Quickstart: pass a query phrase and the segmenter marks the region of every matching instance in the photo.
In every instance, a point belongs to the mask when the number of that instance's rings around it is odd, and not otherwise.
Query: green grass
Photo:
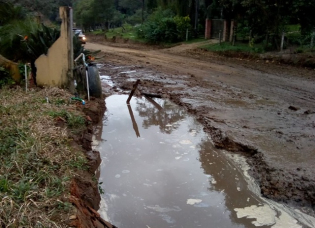
[[[299,32],[300,34],[300,25],[298,24],[295,24],[291,25],[286,25],[285,28],[286,32]]]
[[[62,221],[68,219],[74,207],[68,202],[70,179],[79,169],[86,169],[87,161],[82,152],[71,147],[70,130],[85,127],[85,120],[81,113],[77,111],[75,104],[64,104],[72,96],[65,91],[54,88],[25,93],[19,86],[11,89],[7,88],[0,89],[0,155],[1,159],[0,172],[0,227],[63,227]],[[56,117],[61,117],[65,119],[65,126],[56,127]],[[50,103],[41,102],[47,95],[50,99]]]
[[[80,116],[81,115],[76,115],[70,112],[65,110],[60,110],[62,111],[49,111],[48,114],[53,117],[56,118],[61,117],[62,119],[62,120],[66,121],[68,127],[71,128],[81,128],[85,126],[85,121],[84,117]]]
[[[101,30],[97,30],[92,32],[92,34],[97,35],[106,35],[107,38],[110,39],[114,37],[118,37],[126,39],[134,40],[138,40],[136,32],[136,28],[128,24],[126,24],[121,27],[110,29],[105,32]]]
[[[93,35],[103,35],[106,33],[102,30],[95,30],[91,32]]]
[[[182,43],[189,44],[201,42],[204,42],[205,40],[205,39],[203,36],[202,38],[200,37],[198,38],[189,39],[188,41],[185,41]]]
[[[202,46],[201,48],[209,51],[218,52],[227,52],[227,51],[231,52],[235,52],[254,53],[263,53],[264,51],[262,44],[254,44],[253,48],[248,45],[250,44],[242,43],[236,43],[234,47],[231,43],[225,42],[223,43],[221,43],[221,46],[219,43]]]

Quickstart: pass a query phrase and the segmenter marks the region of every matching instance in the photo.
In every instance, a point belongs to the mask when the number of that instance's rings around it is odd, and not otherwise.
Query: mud
[[[88,43],[85,48],[102,51],[102,61],[101,75],[107,75],[113,80],[114,86],[104,88],[104,93],[120,92],[130,90],[137,79],[141,80],[139,91],[162,95],[183,106],[200,121],[216,147],[245,155],[251,167],[250,173],[256,179],[263,195],[268,198],[293,205],[302,211],[314,216],[315,198],[315,178],[314,174],[315,154],[315,115],[314,90],[315,86],[314,69],[297,68],[285,65],[255,60],[233,59],[215,56],[189,45],[184,45],[166,49],[154,49],[146,50],[133,44],[116,44],[112,46]],[[290,106],[298,108],[293,111]]]
[[[102,159],[102,163],[100,167],[100,180],[103,191],[101,205],[99,212],[102,217],[107,219],[121,228],[130,227],[179,227],[254,227],[258,226],[269,227],[291,227],[301,228],[305,221],[300,221],[300,219],[287,213],[281,208],[263,198],[253,189],[257,187],[243,171],[247,167],[232,161],[242,157],[237,155],[227,156],[226,151],[215,149],[200,123],[182,107],[178,106],[167,99],[132,98],[130,104],[126,106],[127,95],[112,95],[106,99],[107,111],[103,123],[104,127],[98,142],[98,146]]]
[[[88,169],[79,171],[72,180],[70,188],[70,201],[76,208],[76,213],[70,217],[68,223],[69,227],[88,228],[113,228],[116,227],[102,219],[97,211],[101,200],[98,187],[98,183],[95,179],[95,172],[98,168],[101,162],[101,160],[99,152],[92,150],[92,136],[94,132],[94,128],[93,126],[102,120],[105,110],[105,104],[104,100],[92,98],[86,105],[78,105],[77,109],[81,110],[86,116],[87,122],[87,128],[79,135],[73,135],[74,142],[72,146],[76,146],[81,145],[85,152],[86,157],[88,161]]]

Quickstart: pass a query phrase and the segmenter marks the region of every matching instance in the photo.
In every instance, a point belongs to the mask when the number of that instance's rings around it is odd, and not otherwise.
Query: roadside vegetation
[[[228,42],[226,42],[219,44],[219,43],[202,46],[200,48],[211,51],[220,53],[229,52],[237,52],[242,53],[240,52],[246,53],[250,53],[254,54],[257,53],[263,53],[264,51],[264,49],[262,45],[257,45],[254,47],[252,47],[246,43],[237,43],[234,45]]]
[[[219,53],[229,52],[253,54],[282,51],[284,53],[295,54],[306,53],[314,57],[315,41],[315,19],[313,15],[315,8],[315,1],[292,0],[288,1],[271,1],[265,0],[261,1],[247,0],[207,0],[201,1],[189,0],[185,1],[157,0],[140,1],[132,0],[110,0],[100,4],[94,0],[90,1],[78,0],[74,5],[76,24],[87,31],[93,31],[93,34],[102,35],[108,39],[119,38],[157,44],[171,44],[204,37],[205,31],[205,19],[218,20],[234,21],[236,26],[230,30],[233,41],[222,41],[220,45],[214,45],[202,48]]]
[[[86,169],[87,162],[82,150],[77,147],[73,147],[72,135],[85,129],[86,123],[82,113],[76,109],[76,103],[69,103],[70,94],[63,90],[55,88],[47,89],[33,89],[28,92],[23,91],[22,87],[16,86],[12,87],[4,86],[0,91],[0,154],[1,158],[0,175],[0,227],[63,227],[66,221],[73,212],[73,207],[68,198],[70,194],[69,189],[70,181],[79,170]]]
[[[129,24],[125,23],[120,27],[112,28],[110,29],[105,31],[100,29],[95,31],[89,32],[94,35],[99,35],[103,36],[107,39],[111,39],[114,37],[118,37],[123,39],[127,39],[136,41],[141,42],[142,40],[137,37],[137,27],[135,27]]]
[[[260,1],[250,0],[204,0],[200,1],[192,0],[148,0],[144,1],[134,0],[108,0],[104,1],[90,0],[57,0],[53,1],[47,0],[40,1],[2,0],[0,2],[7,2],[13,4],[20,9],[18,14],[5,10],[1,14],[0,25],[13,16],[20,17],[27,14],[37,15],[43,21],[49,21],[53,24],[58,24],[58,6],[73,6],[74,12],[75,26],[81,28],[86,32],[91,31],[99,33],[105,33],[108,38],[120,36],[125,39],[138,39],[147,41],[152,43],[185,41],[187,28],[190,40],[205,35],[205,19],[219,19],[232,20],[236,22],[236,43],[246,40],[249,45],[263,46],[263,51],[275,51],[280,49],[282,35],[284,31],[284,49],[300,53],[307,52],[315,46],[315,18],[313,14],[315,10],[315,1],[294,0],[282,1],[276,1],[264,0]]]
[[[88,123],[84,114],[80,110],[81,103],[71,102],[70,98],[74,96],[64,90],[56,88],[36,88],[36,73],[35,60],[41,55],[47,53],[49,48],[58,38],[60,33],[57,25],[49,23],[43,24],[23,6],[0,0],[0,132],[0,227],[67,227],[70,216],[76,214],[74,206],[70,202],[70,183],[77,174],[88,169],[87,160],[83,150],[74,139],[79,139],[81,133],[85,131]],[[32,77],[31,89],[25,92],[24,69],[25,63]],[[82,47],[76,36],[74,40],[75,54],[82,51]],[[13,77],[12,68],[18,73],[20,77]]]

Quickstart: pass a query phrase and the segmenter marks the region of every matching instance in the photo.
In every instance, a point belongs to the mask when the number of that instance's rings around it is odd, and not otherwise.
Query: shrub
[[[186,30],[189,26],[190,19],[188,16],[186,17],[175,16],[171,10],[163,10],[159,8],[149,17],[148,21],[138,28],[137,34],[139,38],[143,38],[149,41],[154,43],[165,42],[174,42],[181,41],[185,39]]]
[[[6,69],[0,66],[0,89],[5,85],[10,85],[15,84],[15,83],[10,74]]]

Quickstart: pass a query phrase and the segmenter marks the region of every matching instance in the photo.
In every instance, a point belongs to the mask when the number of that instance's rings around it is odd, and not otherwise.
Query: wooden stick
[[[163,109],[162,107],[151,98],[147,96],[144,97],[151,103],[160,111],[164,110]]]
[[[130,105],[128,103],[127,107],[128,106],[129,113],[132,121],[134,131],[135,131],[137,137],[140,137],[140,135],[139,131],[138,126],[134,117],[132,109]]]
[[[137,87],[140,82],[139,78],[134,85],[132,90],[128,98],[126,103],[129,104],[132,97],[134,93],[137,88]]]
[[[141,94],[147,97],[161,98],[162,98],[162,96],[158,94],[153,94],[142,92],[141,93]]]

